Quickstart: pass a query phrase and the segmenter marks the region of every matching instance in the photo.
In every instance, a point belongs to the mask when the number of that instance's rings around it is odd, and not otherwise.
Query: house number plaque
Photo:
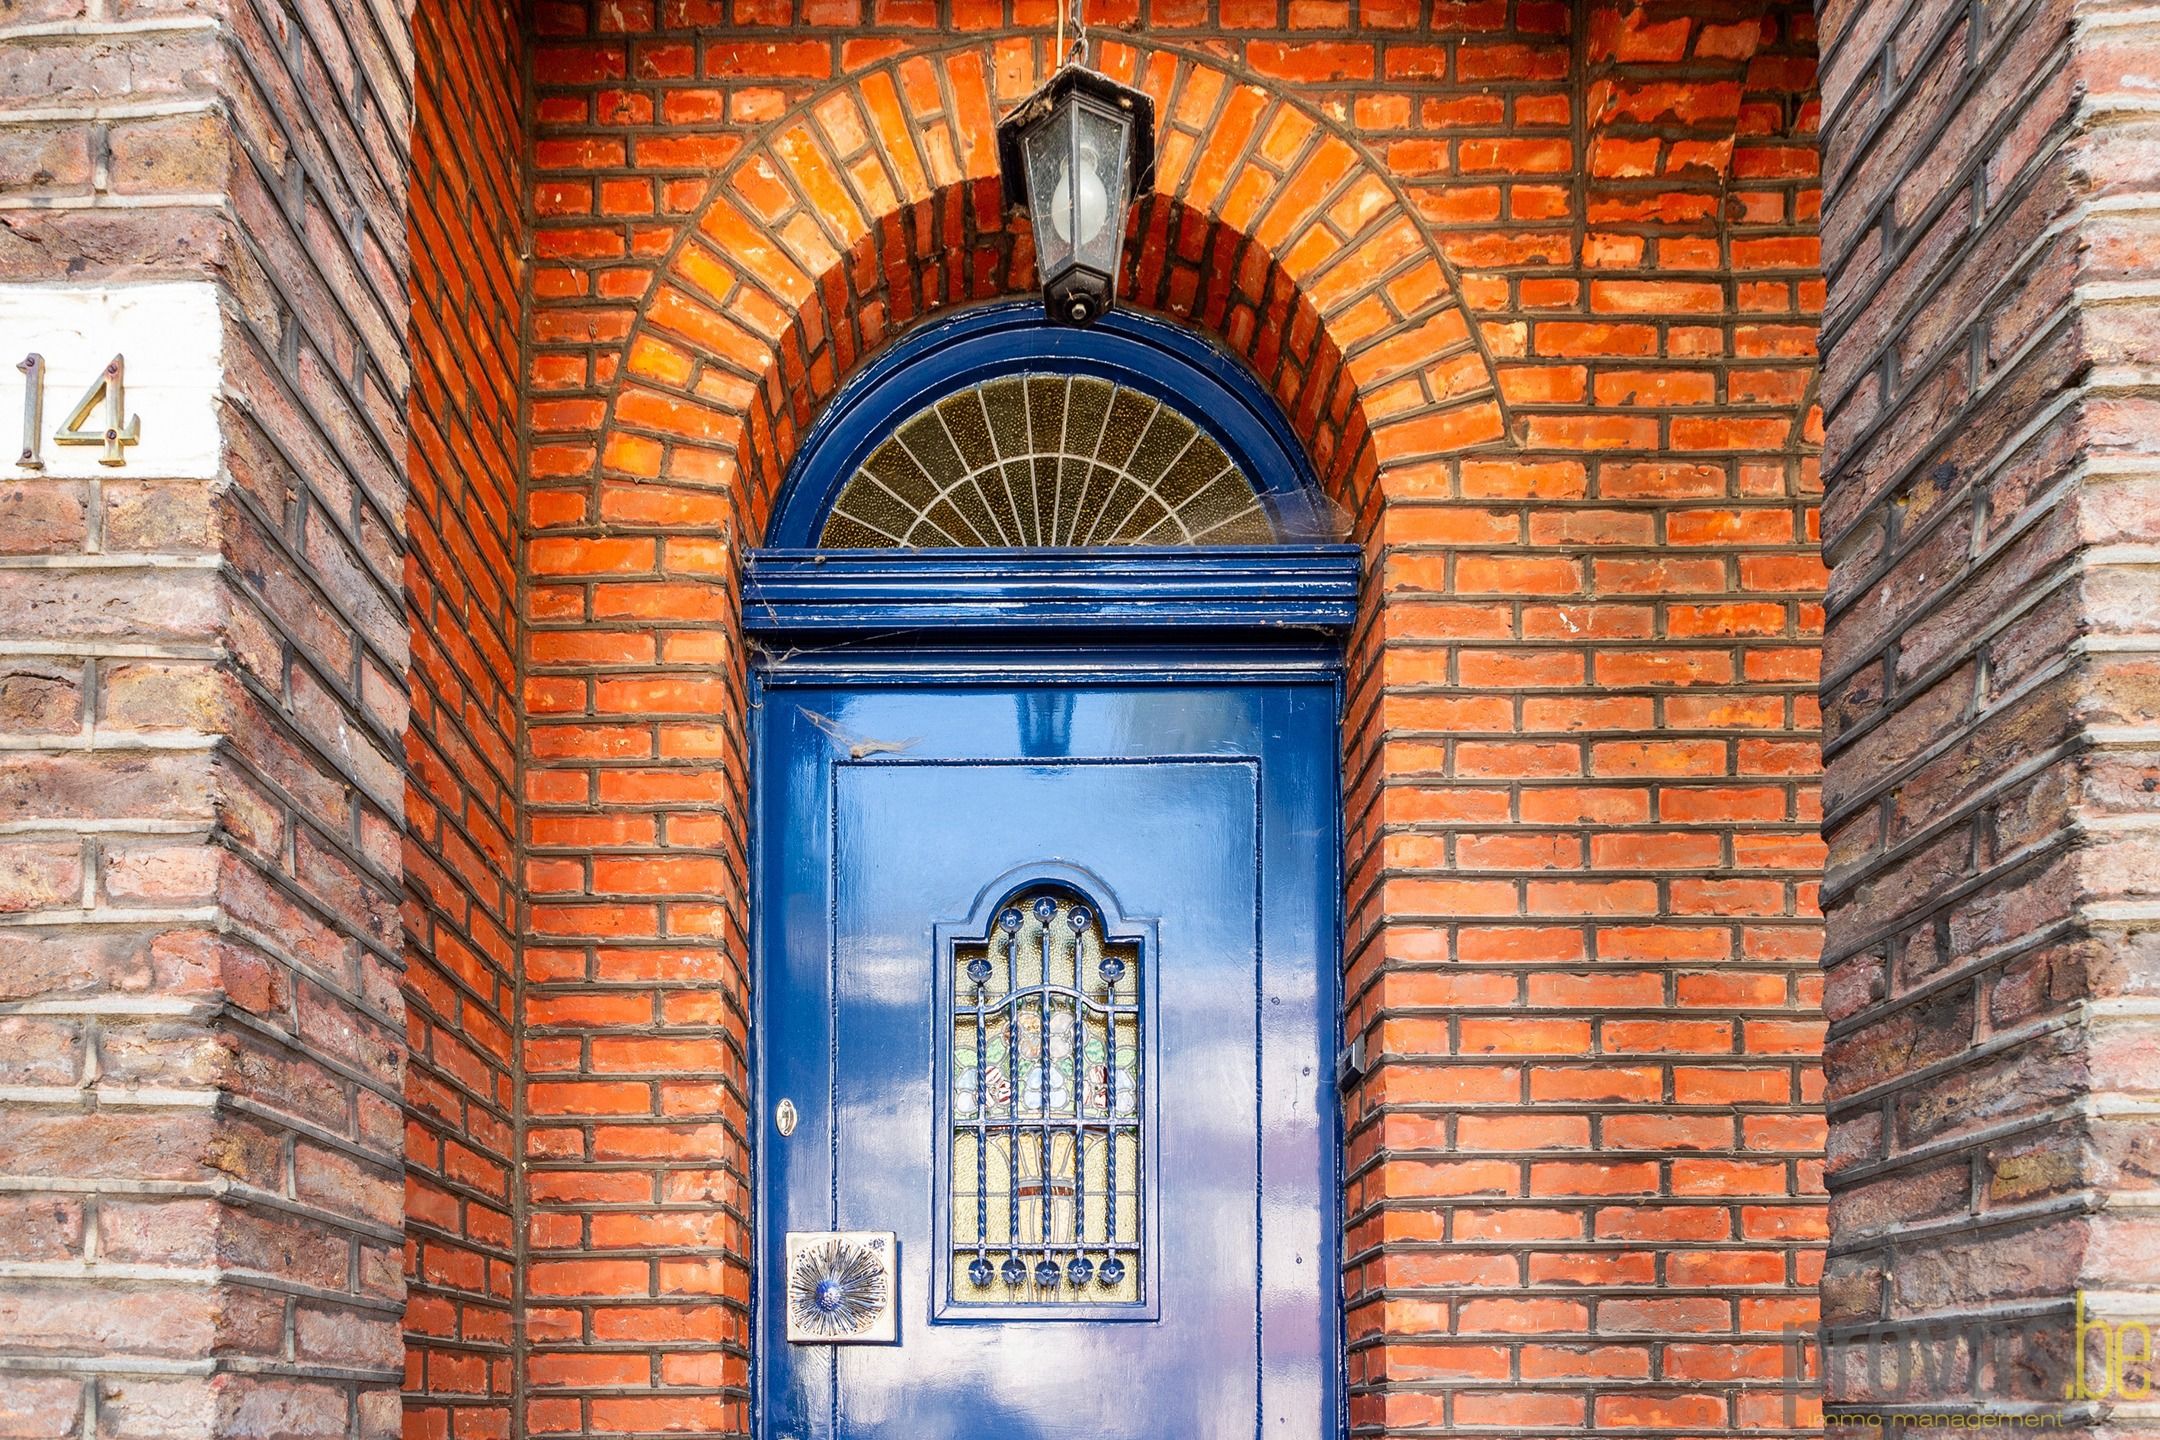
[[[126,415],[124,389],[125,355],[115,354],[75,405],[52,438],[60,446],[102,446],[99,464],[117,468],[126,464],[125,447],[140,443],[140,417]],[[44,471],[42,417],[46,367],[42,356],[34,351],[15,366],[24,377],[22,448],[16,466],[29,471]],[[102,413],[95,423],[90,417],[102,407]]]
[[[224,472],[227,445],[224,420],[227,337],[237,326],[220,299],[220,285],[206,279],[108,283],[0,282],[0,334],[12,348],[0,362],[0,399],[8,424],[20,423],[0,459],[0,477],[9,483],[111,479],[163,482],[218,479]]]

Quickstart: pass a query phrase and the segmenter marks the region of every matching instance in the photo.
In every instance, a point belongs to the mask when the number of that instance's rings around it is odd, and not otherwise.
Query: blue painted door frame
[[[755,1427],[762,1440],[1234,1440],[1344,1434],[1339,1132],[1333,1068],[1340,1027],[1339,639],[1354,617],[1360,553],[1334,543],[1303,452],[1273,402],[1235,361],[1174,325],[1117,311],[1087,330],[1048,326],[1032,302],[981,307],[921,328],[844,385],[810,431],[744,582],[744,627],[752,634],[754,1307]],[[1137,1284],[1113,1306],[1054,1284],[1055,1304],[960,1285],[968,1181],[952,1172],[960,1038],[952,1016],[958,947],[1032,884],[1097,917],[1136,961],[1138,1209]],[[1260,491],[1286,545],[1243,550],[819,551],[812,548],[837,490],[898,422],[941,394],[1000,375],[1048,370],[1110,378],[1172,404],[1212,435]],[[895,1342],[846,1346],[789,1344],[786,1235],[835,1229],[896,1234]],[[1036,1032],[1044,1096],[1052,1092],[1049,1010]],[[1004,1033],[1008,1055],[1024,1038],[1017,1010]],[[1077,1032],[1069,1084],[1081,1083]]]

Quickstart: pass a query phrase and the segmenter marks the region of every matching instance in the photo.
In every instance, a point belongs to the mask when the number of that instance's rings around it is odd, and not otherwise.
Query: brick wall
[[[2155,891],[2160,888],[2160,688],[2155,688],[2160,514],[2148,372],[2160,349],[2153,305],[2151,14],[2120,6],[2032,0],[2032,4],[1825,7],[1827,242],[1831,283],[1824,382],[1832,471],[1823,539],[1834,569],[1824,678],[1833,1248],[1824,1288],[1831,1400],[1854,1414],[2017,1404],[2097,1421],[2110,1407],[2094,1337],[2082,1395],[2071,1366],[2077,1290],[2102,1326],[2154,1318],[2153,1148]],[[1863,1364],[1869,1334],[1890,1334],[1936,1358],[1899,1388],[1895,1369]]]
[[[519,1245],[516,1216],[518,835],[517,562],[525,212],[522,18],[513,6],[481,0],[425,0],[412,14],[416,95],[408,243],[411,253],[411,495],[405,597],[412,644],[405,849],[409,1067],[406,1073],[406,1433],[410,1440],[494,1440],[512,1433]]]
[[[1399,138],[1386,153],[1446,225],[1510,404],[1509,444],[1388,477],[1371,538],[1383,600],[1362,640],[1351,714],[1352,1022],[1370,1026],[1386,1061],[1352,1111],[1352,1372],[1373,1428],[1500,1426],[1513,1433],[1809,1429],[1813,1403],[1784,1389],[1786,1327],[1813,1321],[1820,1218],[1814,703],[1819,572],[1812,548],[1811,319],[1816,307],[1810,17],[1798,8],[1597,7],[1575,39],[1572,110],[1558,49],[1456,45],[1445,74],[1468,94],[1362,102],[1404,128],[1500,125],[1493,79],[1511,80],[1506,138]]]
[[[123,468],[8,470],[0,488],[0,1213],[0,1432],[10,1436],[390,1435],[398,1423],[400,1006],[397,911],[405,638],[398,597],[404,482],[403,146],[411,115],[394,14],[369,8],[286,10],[248,3],[213,10],[53,2],[11,7],[0,31],[0,285],[20,350],[62,345],[67,306],[100,312],[83,343],[102,341],[151,279],[184,296],[185,327],[138,334],[123,348],[147,418]],[[211,438],[183,464],[178,439],[191,422]],[[73,394],[47,395],[48,428],[67,414]]]
[[[216,463],[198,479],[158,474],[151,429],[123,472],[0,481],[0,1055],[3,1435],[387,1433],[400,1355],[414,1435],[743,1433],[748,1382],[744,723],[735,577],[806,423],[862,357],[941,307],[1030,289],[1031,249],[998,207],[990,124],[1046,64],[1045,7],[845,0],[419,5],[408,52],[394,7],[120,14],[49,0],[0,29],[21,93],[0,89],[0,268],[9,280],[196,280],[218,305]],[[1805,7],[1763,1],[1103,3],[1095,58],[1159,98],[1162,177],[1136,213],[1125,299],[1212,333],[1278,395],[1372,560],[1346,730],[1351,1016],[1377,1067],[1349,1103],[1351,1408],[1359,1433],[1806,1430],[1812,1406],[1784,1403],[1785,1328],[1810,1321],[1820,1245],[1815,740],[1813,27]],[[2089,544],[2149,513],[2128,481],[2078,488],[2080,671],[2077,784],[2102,823],[2076,829],[2077,936],[2136,918],[2134,662],[2139,614],[2119,578],[2145,554]],[[2051,956],[2012,990],[2062,1003],[2071,970]],[[1908,486],[1838,531],[1854,534],[1933,495]],[[2128,450],[2129,399],[2079,415]],[[2118,364],[2134,343],[2086,319],[2083,344]],[[2107,974],[2110,1037],[2137,977]]]
[[[1813,25],[1805,7],[1745,3],[1565,5],[1160,4],[1092,7],[1098,63],[1154,90],[1165,121],[1158,192],[1137,210],[1126,300],[1186,319],[1249,361],[1295,421],[1373,558],[1367,617],[1356,638],[1348,747],[1351,1024],[1371,1039],[1377,1070],[1351,1102],[1350,1323],[1354,1422],[1360,1433],[1807,1430],[1813,1401],[1785,1405],[1786,1327],[1812,1324],[1822,1234],[1814,686],[1822,572],[1815,554]],[[733,582],[804,424],[860,358],[930,311],[1031,286],[1030,250],[997,210],[990,122],[1041,73],[1049,14],[1033,7],[671,2],[536,10],[527,684],[530,1427],[537,1434],[740,1428],[746,1380],[741,658]]]

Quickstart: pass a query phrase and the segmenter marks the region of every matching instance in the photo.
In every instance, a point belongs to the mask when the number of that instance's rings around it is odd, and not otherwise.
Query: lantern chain
[[[1053,73],[1067,64],[1086,64],[1089,52],[1088,34],[1084,21],[1084,0],[1061,0],[1058,12],[1057,30],[1054,54]],[[1069,51],[1065,43],[1065,34],[1069,11],[1074,37]]]

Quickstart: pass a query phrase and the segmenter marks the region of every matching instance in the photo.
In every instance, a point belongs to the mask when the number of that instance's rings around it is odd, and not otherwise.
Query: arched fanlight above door
[[[1023,301],[973,308],[910,333],[844,385],[805,435],[776,506],[765,548],[752,551],[744,588],[744,626],[753,632],[914,634],[1038,624],[1096,630],[1192,626],[1303,633],[1347,628],[1355,613],[1360,551],[1340,539],[1298,439],[1272,398],[1239,363],[1201,338],[1157,318],[1115,310],[1084,330],[1047,323],[1038,306]]]
[[[1097,374],[1047,371],[988,379],[931,402],[900,423],[843,485],[820,533],[825,548],[914,548],[1252,545],[1277,540],[1275,525],[1252,481],[1217,441],[1171,404]]]
[[[804,438],[768,532],[767,545],[782,549],[1224,547],[1325,542],[1339,537],[1299,442],[1271,398],[1239,363],[1198,336],[1153,317],[1115,310],[1085,331],[1048,324],[1033,304],[1008,302],[965,311],[913,333],[867,366],[837,394]]]

